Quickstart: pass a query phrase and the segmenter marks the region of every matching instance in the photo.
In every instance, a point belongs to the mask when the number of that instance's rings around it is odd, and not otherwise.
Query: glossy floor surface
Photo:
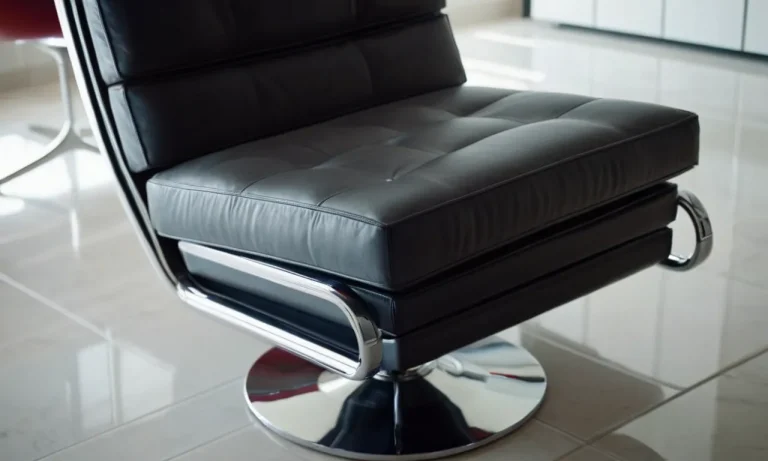
[[[503,338],[521,343],[543,363],[549,379],[549,392],[537,417],[518,432],[486,448],[454,458],[463,460],[590,461],[747,461],[768,459],[768,100],[768,62],[604,35],[511,21],[457,31],[471,84],[565,92],[657,102],[699,112],[702,121],[701,166],[680,179],[679,184],[696,192],[710,210],[716,233],[715,249],[710,261],[693,273],[673,273],[653,268],[503,333]],[[111,174],[97,154],[73,151],[0,188],[0,461],[61,460],[310,460],[331,459],[275,438],[256,423],[243,400],[244,373],[268,346],[255,338],[206,318],[181,305],[173,292],[152,269],[117,198]],[[24,128],[26,123],[55,125],[61,121],[55,84],[0,94],[0,176],[36,156],[42,142]],[[693,233],[682,219],[675,241],[683,252]]]

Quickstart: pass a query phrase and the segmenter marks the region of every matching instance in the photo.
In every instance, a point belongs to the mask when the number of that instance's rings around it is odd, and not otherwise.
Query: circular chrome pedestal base
[[[536,359],[525,350],[497,338],[490,338],[459,350],[436,361],[402,375],[381,374],[364,381],[352,381],[338,376],[279,349],[271,349],[255,363],[248,374],[245,391],[249,406],[257,418],[269,428],[290,441],[332,455],[356,459],[394,459],[398,460],[439,458],[470,450],[491,442],[517,429],[537,410],[544,398],[546,383],[544,371]]]

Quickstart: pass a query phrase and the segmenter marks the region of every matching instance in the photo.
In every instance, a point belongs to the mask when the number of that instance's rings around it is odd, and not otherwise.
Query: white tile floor
[[[472,84],[575,93],[657,102],[696,111],[701,115],[702,135],[701,166],[680,179],[679,184],[696,192],[708,207],[717,233],[713,258],[696,272],[680,274],[651,269],[503,333],[506,338],[522,341],[544,364],[550,379],[549,395],[536,419],[515,434],[487,448],[455,459],[569,461],[703,461],[768,460],[768,62],[604,35],[511,21],[459,31],[458,38]],[[249,365],[267,346],[256,339],[194,313],[179,302],[150,266],[117,199],[111,175],[102,159],[88,152],[71,152],[0,189],[0,461],[63,460],[244,460],[331,459],[278,440],[255,423],[241,400],[241,381]],[[56,86],[47,86],[0,94],[0,176],[34,156],[42,146],[24,127],[24,123],[59,123]],[[675,244],[684,247],[691,233],[682,219]]]

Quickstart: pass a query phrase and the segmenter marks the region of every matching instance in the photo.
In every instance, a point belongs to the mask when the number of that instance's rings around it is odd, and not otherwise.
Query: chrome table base
[[[264,425],[290,441],[332,455],[354,459],[387,460],[434,459],[474,449],[498,439],[518,428],[532,416],[542,403],[546,387],[545,373],[537,360],[525,350],[497,338],[489,338],[403,374],[381,372],[372,378],[361,381],[350,380],[329,372],[309,362],[276,348],[266,353],[252,366],[245,383],[245,393],[251,410]]]
[[[61,99],[64,112],[64,124],[59,130],[46,127],[33,125],[28,128],[32,133],[46,139],[47,143],[41,155],[34,161],[14,172],[0,179],[0,186],[11,181],[20,176],[55,158],[61,154],[77,150],[83,150],[98,153],[98,149],[95,145],[83,140],[82,136],[74,131],[74,114],[72,96],[69,86],[69,70],[70,62],[63,39],[50,39],[30,42],[38,48],[53,57],[57,64]]]

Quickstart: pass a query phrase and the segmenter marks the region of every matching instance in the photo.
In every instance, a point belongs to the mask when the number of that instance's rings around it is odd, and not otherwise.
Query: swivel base
[[[276,348],[267,352],[252,366],[245,383],[246,396],[251,410],[264,425],[290,441],[329,454],[346,458],[372,460],[418,460],[439,458],[474,449],[498,439],[518,428],[532,416],[542,403],[546,387],[545,373],[537,360],[525,350],[497,338],[489,338],[418,368],[399,374],[383,372],[368,380],[354,381],[342,378],[293,355]]]

